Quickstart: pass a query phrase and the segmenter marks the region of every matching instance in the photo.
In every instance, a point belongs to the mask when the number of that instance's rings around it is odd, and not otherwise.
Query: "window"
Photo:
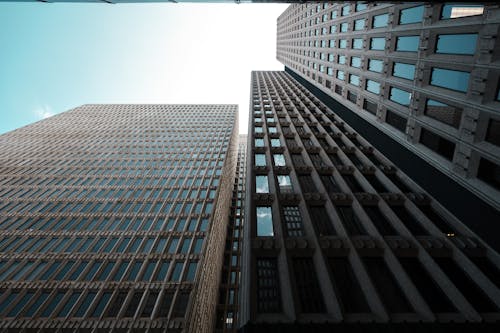
[[[485,182],[500,191],[500,166],[494,163],[489,160],[482,158],[480,158],[479,166],[477,176],[479,179]]]
[[[458,128],[461,120],[462,110],[460,109],[432,99],[427,99],[424,114],[427,116],[449,125],[454,126],[452,127]]]
[[[369,59],[368,65],[368,69],[369,71],[378,72],[382,72],[384,63],[383,60],[371,59]]]
[[[410,104],[411,97],[411,93],[391,86],[390,90],[390,94],[389,99],[397,103],[402,105],[407,106]]]
[[[355,92],[348,91],[347,94],[347,98],[350,102],[355,103],[357,102],[357,94],[353,93]]]
[[[333,62],[334,60],[335,55],[333,53],[329,53],[328,56],[328,61]]]
[[[277,166],[286,166],[286,163],[285,158],[283,154],[273,154],[274,165]]]
[[[265,154],[255,154],[255,165],[258,166],[266,166],[266,161]]]
[[[340,64],[346,64],[346,56],[344,55],[339,55],[338,62]]]
[[[475,54],[478,34],[448,34],[444,35],[437,35],[436,53],[447,54],[454,54],[473,55]]]
[[[387,219],[383,213],[382,213],[377,205],[371,206],[365,206],[363,207],[368,216],[379,232],[382,236],[398,235],[397,231],[396,231],[392,225]]]
[[[422,22],[424,10],[424,5],[420,6],[404,9],[400,11],[399,23],[400,25],[407,24]]]
[[[455,144],[452,142],[424,128],[421,128],[420,143],[444,157],[448,159],[452,161],[455,148]]]
[[[296,290],[299,298],[300,312],[305,313],[320,313],[325,312],[325,307],[321,290],[317,279],[312,258],[293,258],[292,260],[293,272]]]
[[[337,206],[336,208],[339,214],[341,221],[349,235],[366,235],[366,232],[361,222],[350,206]]]
[[[340,32],[347,32],[348,28],[348,23],[346,22],[342,23],[340,25]]]
[[[489,142],[495,145],[500,146],[500,120],[494,119],[490,119],[488,125],[487,132],[485,137],[485,141]]]
[[[303,236],[303,230],[302,219],[299,208],[298,206],[283,206],[283,214],[285,223],[285,227],[286,231],[288,237],[296,237]]]
[[[290,177],[287,175],[279,175],[277,176],[280,192],[285,193],[293,192],[293,190]]]
[[[260,138],[256,138],[258,139],[255,139],[255,147],[264,147],[264,140]]]
[[[317,189],[311,176],[309,175],[299,175],[298,177],[299,183],[302,189],[302,192],[307,193],[312,193],[317,192]]]
[[[396,38],[396,51],[409,52],[415,52],[418,50],[419,40],[419,36],[401,36]]]
[[[398,77],[404,78],[405,79],[412,80],[414,79],[415,71],[415,65],[403,63],[394,63],[393,70],[393,76]]]
[[[329,46],[330,48],[334,48],[335,46],[335,41],[336,40],[333,39],[329,40]]]
[[[349,83],[356,86],[359,86],[360,82],[360,80],[359,76],[352,74],[350,74],[349,79]]]
[[[257,232],[257,236],[273,236],[274,234],[273,230],[272,215],[272,211],[271,207],[267,206],[256,207]]]
[[[331,221],[325,207],[321,206],[310,206],[309,211],[312,223],[315,229],[319,236],[327,236],[336,234]]]
[[[347,16],[350,12],[350,5],[346,5],[342,7],[341,17],[342,16]]]
[[[360,20],[355,20],[354,23],[354,30],[356,31],[363,30],[365,26],[365,21],[367,20],[363,19],[358,19]]]
[[[384,50],[385,46],[385,41],[387,40],[383,37],[373,37],[375,38],[371,38],[370,45],[370,50]]]
[[[467,91],[470,73],[461,71],[451,70],[439,68],[433,68],[432,71],[430,84],[436,86],[442,87],[444,88],[462,92],[466,92]]]
[[[355,9],[356,12],[362,11],[366,9],[367,9],[367,4],[365,3],[357,3]]]
[[[389,110],[387,110],[386,117],[386,123],[404,133],[406,132],[406,127],[407,119],[401,116],[396,113]]]
[[[366,99],[365,99],[363,103],[363,109],[369,112],[374,115],[376,115],[377,111],[377,104]],[[367,89],[368,91],[368,88]]]
[[[366,83],[366,90],[375,94],[379,94],[380,92],[380,83],[372,80],[367,80]]]
[[[342,80],[344,80],[345,76],[345,75],[344,71],[342,71],[338,70],[337,73],[337,79]]]
[[[339,42],[339,48],[344,49],[347,47],[347,40],[345,39],[340,39]]]
[[[280,312],[281,310],[280,292],[279,283],[279,277],[276,258],[256,258],[257,274],[257,311],[261,313],[267,313]]]
[[[447,4],[443,6],[441,14],[441,19],[451,19],[478,15],[482,15],[484,10],[484,5],[456,4]]]
[[[363,39],[361,38],[357,38],[353,39],[353,41],[352,48],[355,49],[363,49]]]
[[[386,27],[388,24],[389,15],[387,13],[385,14],[377,15],[373,17],[372,29],[373,28],[375,28]]]
[[[280,139],[276,139],[278,138],[274,139],[271,139],[271,147],[280,147],[281,145]]]
[[[329,76],[333,76],[333,68],[331,67],[327,67],[327,73]],[[326,81],[327,83],[327,87],[328,85],[328,83],[331,81]]]
[[[337,31],[337,27],[336,25],[332,25],[331,27],[330,25],[330,33],[333,34]]]
[[[351,66],[353,67],[357,67],[357,68],[361,67],[361,58],[359,57],[352,57],[351,60]]]
[[[256,179],[256,193],[269,193],[269,188],[268,177],[265,175],[259,175],[255,177]]]

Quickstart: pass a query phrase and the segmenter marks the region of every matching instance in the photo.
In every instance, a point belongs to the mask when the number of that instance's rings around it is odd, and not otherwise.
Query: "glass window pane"
[[[257,207],[256,211],[257,229],[257,236],[272,236],[274,235],[273,231],[272,216],[272,211],[271,207]]]
[[[269,193],[269,188],[268,177],[265,175],[259,175],[257,176],[256,177],[256,193]]]
[[[356,6],[355,11],[356,9],[356,12],[362,11],[366,9],[367,9],[367,4],[365,3],[357,3]]]
[[[371,50],[384,50],[385,46],[385,41],[387,40],[383,37],[374,37],[376,38],[371,38],[370,47]]]
[[[341,15],[344,16],[348,15],[350,12],[350,5],[347,5],[342,7],[342,11]]]
[[[430,84],[433,85],[449,89],[463,92],[467,91],[470,73],[466,72],[445,69],[439,68],[433,68],[432,71]]]
[[[255,147],[264,147],[264,140],[260,138],[256,138],[258,139],[255,139]]]
[[[457,108],[435,100],[427,99],[426,104],[425,111],[425,115],[452,126],[458,128],[461,120],[462,110]]]
[[[363,30],[365,25],[365,19],[358,19],[360,20],[355,20],[354,23],[354,29],[355,31],[359,30]]]
[[[360,82],[360,80],[359,76],[351,74],[349,78],[349,83],[356,86],[359,86]]]
[[[345,64],[346,62],[346,56],[344,55],[339,55],[339,59],[338,60],[339,64]]]
[[[424,9],[424,5],[420,6],[404,9],[400,12],[399,24],[408,24],[421,22],[423,17]]]
[[[340,40],[339,41],[339,48],[343,49],[347,47],[347,41],[346,39],[342,39]]]
[[[415,69],[415,65],[402,63],[394,63],[393,72],[393,76],[398,77],[404,78],[409,80],[413,80],[414,79]]]
[[[258,166],[266,166],[266,163],[265,154],[255,154],[255,165]]]
[[[477,40],[478,34],[449,34],[447,35],[438,35],[437,38],[436,53],[449,54],[454,54],[475,55]]]
[[[275,166],[284,166],[286,165],[285,158],[283,154],[273,154],[273,157]]]
[[[389,16],[387,13],[385,14],[378,15],[373,17],[373,22],[372,26],[373,28],[386,27],[388,24],[388,20]]]
[[[408,92],[397,88],[391,87],[390,92],[390,100],[391,100],[399,104],[407,106],[410,104],[411,95],[412,94]]]
[[[344,80],[345,75],[344,71],[339,71],[341,70],[337,71],[337,78],[340,80]]]
[[[279,187],[281,192],[292,191],[292,186],[290,177],[287,175],[279,175],[277,176]]]
[[[347,32],[348,28],[348,23],[346,22],[342,23],[340,25],[340,32]],[[331,45],[330,47],[332,47]]]
[[[411,52],[415,52],[418,50],[419,40],[419,36],[400,36],[402,37],[397,37],[396,46],[396,51]]]
[[[353,43],[352,48],[355,49],[363,49],[363,39],[359,38],[355,38],[357,39],[353,39]]]
[[[366,86],[366,90],[371,92],[375,94],[379,94],[380,92],[380,83],[372,80],[367,80]]]
[[[455,4],[447,4],[443,6],[441,15],[441,19],[450,19],[471,16],[478,15],[482,15],[484,10],[484,6],[482,5]]]
[[[281,143],[279,139],[271,139],[271,146],[274,147],[280,147],[281,145]]]
[[[378,72],[382,72],[384,62],[381,60],[374,59],[370,59],[369,61],[368,68],[369,71]]]
[[[352,57],[351,60],[351,66],[353,67],[357,67],[357,68],[361,67],[361,58],[359,57]]]

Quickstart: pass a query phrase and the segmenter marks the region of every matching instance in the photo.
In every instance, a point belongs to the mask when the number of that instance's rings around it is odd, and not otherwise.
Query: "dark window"
[[[118,314],[122,306],[126,299],[128,292],[126,291],[120,291],[116,296],[112,304],[108,308],[107,315],[105,316],[110,317],[116,317]]]
[[[365,174],[364,176],[372,186],[378,192],[387,192],[387,190],[386,188],[375,175],[376,174]]]
[[[299,167],[306,166],[306,163],[302,155],[300,154],[291,154],[291,158],[293,163],[295,167]]]
[[[357,101],[357,95],[354,93],[350,91],[348,91],[347,94],[347,99],[353,103],[356,103]]]
[[[364,295],[362,291],[358,280],[355,275],[347,257],[333,257],[328,259],[329,266],[333,277],[333,285],[336,293],[339,299],[339,302],[344,312],[349,313],[371,312],[369,308]]]
[[[283,214],[285,222],[286,232],[288,237],[292,237],[303,236],[303,230],[302,219],[299,208],[298,206],[283,206]]]
[[[494,119],[490,119],[488,125],[485,141],[487,141],[498,146],[500,146],[500,120]]]
[[[407,119],[394,112],[387,110],[386,119],[386,123],[399,130],[405,134],[406,128]]]
[[[75,314],[74,313],[74,317],[83,317],[86,312],[87,312],[95,297],[97,293],[95,292],[89,292],[84,298]]]
[[[34,293],[33,291],[28,291],[22,298],[18,300],[14,307],[11,309],[7,315],[7,317],[16,317],[19,313],[24,307],[31,299],[33,297]],[[7,307],[11,304],[6,304]]]
[[[150,317],[152,313],[153,312],[157,297],[158,297],[159,293],[154,291],[152,292],[150,292],[147,298],[141,314],[141,317]]]
[[[300,303],[300,312],[305,313],[320,313],[325,312],[325,308],[322,295],[315,272],[313,261],[311,258],[293,258],[292,260],[293,272],[295,280],[295,284]]]
[[[366,232],[361,222],[355,213],[351,206],[337,206],[336,208],[339,214],[341,220],[349,235],[366,235]]]
[[[318,192],[313,180],[311,176],[309,175],[299,175],[298,177],[299,183],[301,187],[303,193],[313,193]]]
[[[500,190],[500,166],[486,159],[482,158],[480,160],[477,176],[479,179],[483,181],[497,189]]]
[[[104,292],[101,297],[97,302],[97,304],[91,314],[90,317],[100,317],[102,314],[112,294],[111,292]]]
[[[398,233],[380,210],[379,206],[373,205],[375,206],[365,206],[363,207],[365,211],[379,232],[384,236],[394,235],[398,235]]]
[[[66,302],[59,312],[57,316],[60,317],[66,317],[77,301],[81,294],[81,292],[73,292],[69,299]]]
[[[408,274],[408,275],[414,283],[418,290],[433,312],[456,312],[456,308],[452,304],[441,288],[436,283],[417,258],[400,258],[399,261]]]
[[[498,287],[500,288],[500,268],[495,265],[489,258],[485,257],[469,257],[469,258],[490,280],[493,283]]]
[[[346,175],[342,175],[347,184],[353,193],[354,192],[365,192],[365,191],[361,186],[354,176],[351,174],[344,174]]]
[[[420,205],[422,206],[418,206],[418,207],[426,216],[439,230],[445,234],[454,234],[457,232],[439,215],[438,215],[430,205]]]
[[[340,158],[339,158],[337,154],[335,154],[331,153],[333,154],[328,154],[328,156],[332,162],[335,166],[339,166],[343,165],[343,163]]]
[[[427,99],[426,104],[425,111],[425,115],[426,115],[439,121],[452,126],[458,129],[461,120],[462,110],[460,109],[432,99]]]
[[[363,257],[363,262],[383,304],[384,304],[389,313],[402,313],[413,312],[413,311],[408,301],[402,292],[399,285],[383,259],[379,257]]]
[[[328,166],[327,165],[323,160],[319,154],[314,154],[310,153],[309,156],[313,164],[316,168],[324,167]]]
[[[394,173],[387,173],[386,175],[402,192],[406,193],[413,192],[413,190],[405,183]]]
[[[351,161],[351,162],[359,168],[363,166],[363,164],[359,158],[358,158],[354,152],[352,153],[348,152],[350,153],[346,153],[346,155]]]
[[[124,316],[127,317],[133,317],[138,307],[143,294],[143,291],[135,291],[126,309]]]
[[[329,193],[335,193],[342,192],[337,184],[334,179],[333,176],[329,175],[321,175],[320,177],[322,181],[324,186]]]
[[[326,210],[323,206],[310,206],[309,211],[312,223],[317,233],[321,236],[335,235],[336,234],[331,221]]]
[[[256,262],[257,268],[257,311],[261,313],[267,313],[280,312],[281,310],[280,292],[279,285],[279,278],[277,266],[277,260],[274,258],[257,258]]]
[[[442,257],[443,258],[436,257],[434,259],[439,266],[458,289],[478,312],[497,312],[498,310],[497,306],[489,299],[482,289],[478,287],[476,283],[462,270],[452,258],[448,258]]]
[[[185,291],[178,293],[175,304],[173,308],[172,315],[173,318],[178,317],[183,317],[185,316],[188,303],[189,302],[190,292],[186,291]]]
[[[372,114],[376,115],[377,111],[377,104],[365,99],[363,103],[363,109],[371,113]]]
[[[414,235],[429,235],[429,233],[413,215],[402,205],[396,206],[391,206],[391,208],[405,226]]]
[[[338,93],[336,94],[342,95],[342,86],[340,85],[336,85],[335,88],[335,93]]]
[[[390,88],[390,93],[389,98],[390,100],[395,102],[404,106],[406,106],[410,105],[411,98],[412,96],[410,92],[393,87]]]
[[[455,148],[455,144],[452,142],[424,128],[421,128],[420,143],[424,145],[435,152],[451,161],[452,161]]]
[[[168,315],[169,310],[172,303],[174,293],[172,292],[166,292],[163,297],[162,301],[160,302],[159,309],[157,315],[159,317],[167,317]]]

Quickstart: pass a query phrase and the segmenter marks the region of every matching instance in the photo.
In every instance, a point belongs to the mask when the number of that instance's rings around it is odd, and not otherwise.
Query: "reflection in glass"
[[[476,48],[478,34],[448,34],[446,35],[438,35],[437,38],[436,53],[449,54],[457,54],[474,55]]]
[[[283,154],[274,154],[273,157],[275,166],[284,166],[286,165],[285,158]]]
[[[386,27],[388,24],[388,20],[389,16],[387,13],[385,14],[378,15],[373,17],[373,22],[372,27],[375,28]]]
[[[396,44],[396,51],[411,52],[415,52],[418,50],[419,40],[419,36],[400,36],[402,37],[397,37]]]
[[[371,50],[384,50],[385,46],[385,41],[387,40],[383,37],[374,37],[376,38],[371,38],[370,47]]]
[[[368,65],[368,69],[369,71],[378,72],[382,72],[383,68],[383,61],[381,60],[374,59],[370,59]]]
[[[402,63],[394,63],[393,72],[393,76],[398,77],[404,78],[409,80],[413,80],[414,79],[415,69],[415,65]]]
[[[353,43],[352,48],[355,49],[362,49],[363,47],[363,39],[359,38],[355,38],[357,39],[353,39]]]
[[[359,86],[360,82],[360,80],[359,76],[352,74],[351,74],[349,78],[349,83],[353,84],[351,85]]]
[[[425,111],[425,115],[452,126],[458,129],[461,118],[462,110],[457,108],[435,100],[427,99],[426,104]]]
[[[380,83],[372,80],[367,80],[366,85],[366,90],[371,92],[375,94],[379,94],[380,92]]]
[[[359,57],[352,57],[351,60],[351,66],[353,67],[357,67],[357,68],[361,67],[361,58]]]
[[[430,84],[433,85],[449,89],[463,92],[467,91],[470,73],[466,72],[445,69],[439,68],[433,68],[432,71]]]
[[[265,175],[259,175],[257,176],[256,177],[256,193],[269,193],[269,188],[268,177]]]
[[[399,23],[400,25],[406,24],[417,23],[422,21],[424,10],[424,6],[422,5],[423,6],[414,7],[401,10],[400,14]]]
[[[279,188],[281,192],[292,192],[293,189],[292,186],[290,177],[287,175],[279,175],[277,176]]]
[[[450,19],[464,17],[479,15],[482,15],[484,10],[484,6],[482,5],[455,4],[447,4],[443,6],[441,15],[441,19]]]
[[[391,87],[390,92],[390,100],[391,100],[399,104],[407,106],[410,104],[411,94],[412,93],[397,88]]]
[[[272,211],[271,207],[257,207],[256,211],[257,229],[257,236],[273,236],[274,234],[273,230],[272,217]]]
[[[266,163],[265,154],[255,154],[255,165],[258,166],[266,166]]]

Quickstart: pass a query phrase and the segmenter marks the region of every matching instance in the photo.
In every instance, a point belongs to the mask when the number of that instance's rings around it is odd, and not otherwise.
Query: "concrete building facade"
[[[246,222],[244,226],[239,322],[243,332],[298,332],[305,329],[328,332],[344,329],[350,332],[401,332],[474,330],[495,331],[494,323],[500,319],[500,256],[465,225],[360,135],[339,116],[286,72],[253,72],[247,164]]]
[[[211,332],[215,319],[217,298],[237,157],[237,105],[85,105],[0,136],[0,332],[62,332],[66,331],[97,332]]]

